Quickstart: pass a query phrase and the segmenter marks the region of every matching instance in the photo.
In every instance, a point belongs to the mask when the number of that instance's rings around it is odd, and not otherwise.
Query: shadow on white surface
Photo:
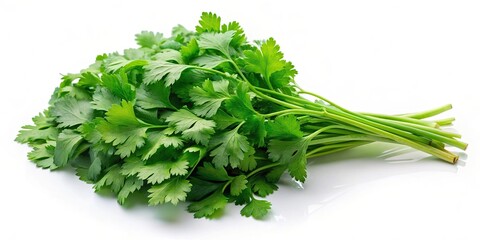
[[[459,167],[465,166],[467,154],[460,154],[461,158],[457,165],[450,164],[407,147],[390,144],[376,143],[349,150],[344,152],[333,154],[310,160],[308,167],[308,177],[304,185],[300,184],[295,188],[288,184],[281,184],[278,192],[273,194],[271,198],[273,205],[273,218],[278,221],[299,221],[306,220],[318,210],[339,198],[353,188],[362,184],[403,175],[415,174],[420,172],[435,173],[457,173]],[[288,176],[285,176],[284,183],[289,181]]]

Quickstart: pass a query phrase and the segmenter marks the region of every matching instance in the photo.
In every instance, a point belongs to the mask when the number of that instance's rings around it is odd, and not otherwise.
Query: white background
[[[1,155],[0,239],[480,239],[480,170],[479,147],[480,101],[478,83],[480,79],[480,6],[478,1],[409,0],[397,1],[260,1],[48,1],[0,0]],[[258,221],[240,216],[238,207],[229,206],[222,218],[215,220],[196,220],[180,206],[176,208],[165,206],[157,207],[133,206],[128,208],[120,207],[113,198],[96,195],[89,185],[77,180],[73,173],[66,171],[51,172],[39,169],[26,159],[27,147],[13,142],[18,129],[44,108],[54,87],[59,84],[60,73],[76,72],[92,62],[97,54],[135,47],[134,34],[146,29],[167,33],[178,23],[193,30],[202,11],[214,11],[226,21],[239,20],[250,40],[276,37],[287,59],[295,64],[299,72],[297,81],[306,88],[323,95],[352,110],[389,113],[398,113],[423,110],[449,103],[455,108],[441,117],[456,116],[454,128],[463,134],[470,146],[457,165],[448,164],[402,147],[371,146],[318,159],[309,166],[309,177],[303,188],[287,182],[280,186],[280,190],[268,198],[274,205],[268,219]]]

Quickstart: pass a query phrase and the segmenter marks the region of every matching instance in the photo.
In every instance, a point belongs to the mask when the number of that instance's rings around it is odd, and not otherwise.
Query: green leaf
[[[236,32],[235,33],[230,44],[231,46],[236,48],[241,46],[242,45],[246,42],[246,37],[243,30],[238,22],[234,21],[227,24],[223,24],[222,27],[222,32],[232,31]]]
[[[145,146],[145,150],[142,156],[142,160],[146,160],[148,159],[156,153],[162,147],[166,148],[169,147],[178,148],[183,146],[183,142],[182,139],[176,136],[170,136],[165,133],[165,131],[161,131],[163,132],[153,132],[147,133],[147,140]]]
[[[248,85],[244,83],[239,83],[236,90],[235,94],[229,99],[225,101],[225,109],[227,109],[230,114],[237,118],[245,120],[253,115],[258,115],[254,109],[250,100],[250,96],[248,94],[249,90],[248,89]]]
[[[92,109],[104,111],[108,111],[113,104],[117,104],[117,105],[121,104],[121,98],[118,97],[114,95],[111,91],[106,88],[98,86],[97,87],[92,96],[93,99],[91,103],[92,103]]]
[[[228,202],[227,196],[226,198],[221,191],[216,191],[216,192],[212,194],[206,198],[197,202],[195,202],[191,203],[188,207],[188,211],[194,213],[194,217],[197,218],[201,218],[203,217],[210,218],[223,209],[224,209]]]
[[[273,138],[277,139],[288,140],[300,138],[303,136],[303,132],[300,129],[300,124],[294,115],[287,115],[283,116],[276,117],[274,121],[269,121],[266,126],[269,138]]]
[[[237,123],[237,124],[242,122],[242,120],[234,117],[224,111],[220,109],[219,109],[215,115],[212,118],[216,123],[218,129],[222,130],[225,129],[234,124]]]
[[[15,140],[20,143],[27,143],[36,141],[40,141],[44,142],[50,140],[56,140],[58,134],[58,130],[59,129],[55,128],[56,123],[54,123],[54,118],[50,116],[49,110],[42,113],[40,113],[32,119],[35,125],[28,125],[22,126],[22,130],[20,130]]]
[[[142,47],[148,48],[152,48],[155,45],[159,45],[163,39],[163,34],[159,33],[155,33],[150,31],[143,31],[140,33],[135,35],[137,44]]]
[[[175,133],[182,132],[182,136],[186,138],[202,144],[206,146],[210,137],[214,132],[215,122],[210,120],[203,119],[197,116],[189,111],[185,109],[180,109],[167,117],[166,120],[169,124],[175,128]]]
[[[256,150],[252,149],[252,152],[246,154],[246,156],[240,163],[239,168],[243,171],[250,171],[254,170],[257,166],[257,162],[255,159],[254,153],[255,151]]]
[[[189,177],[191,184],[192,182],[192,188],[187,197],[188,202],[189,201],[197,201],[202,199],[209,195],[215,191],[221,189],[224,184],[223,182],[215,182],[203,180],[195,177],[191,177],[190,179]]]
[[[103,140],[107,143],[112,143],[117,149],[116,154],[120,155],[122,158],[130,156],[130,154],[136,151],[136,149],[144,145],[146,136],[147,127],[143,124],[139,122],[134,113],[133,104],[124,100],[123,100],[121,105],[114,104],[106,114],[106,120],[102,120],[97,126],[97,130],[101,133]]]
[[[180,52],[176,50],[170,49],[165,49],[160,52],[154,55],[154,59],[158,61],[171,62],[180,63],[178,64],[183,64],[183,60]]]
[[[150,184],[157,184],[162,182],[168,179],[173,175],[178,176],[184,175],[188,173],[188,161],[181,159],[175,161],[165,160],[160,160],[155,163],[151,164],[147,164],[139,159],[134,157],[131,157],[125,160],[125,162],[122,166],[122,173],[127,176],[136,176],[140,179],[145,180]]]
[[[28,159],[29,159],[33,162],[39,167],[52,170],[57,169],[58,167],[54,162],[55,142],[49,141],[47,142],[42,144],[38,144],[33,146],[33,150],[28,153]]]
[[[186,201],[187,193],[190,192],[192,185],[188,180],[181,178],[175,178],[164,182],[159,185],[156,185],[150,188],[148,191],[150,193],[149,198],[149,205],[155,205],[162,204],[166,202],[170,202],[175,205],[181,201]]]
[[[133,101],[135,98],[135,87],[131,84],[130,84],[128,80],[128,76],[125,73],[121,72],[122,73],[112,74],[103,74],[102,77],[103,85],[116,96],[127,101]]]
[[[139,179],[135,177],[128,177],[125,181],[123,186],[121,189],[118,193],[117,198],[118,203],[123,205],[125,202],[125,201],[130,194],[138,190],[143,186],[144,182],[144,181]]]
[[[90,121],[93,117],[93,110],[90,102],[83,100],[78,100],[72,97],[67,96],[58,100],[57,100],[51,110],[51,114],[56,117],[56,121],[59,123],[58,127],[62,128],[74,126],[79,125],[85,122]]]
[[[245,175],[240,175],[233,178],[230,184],[230,194],[233,196],[238,196],[243,190],[247,188],[247,183],[248,183],[247,179]]]
[[[234,168],[239,166],[241,161],[248,155],[245,154],[254,152],[253,147],[249,145],[248,138],[238,133],[238,126],[237,128],[221,134],[214,136],[211,140],[209,148],[213,150],[211,150],[210,154],[213,158],[212,162],[218,167],[224,167],[228,165]]]
[[[263,43],[259,49],[252,50],[248,50],[244,52],[247,71],[261,74],[264,78],[268,86],[271,87],[270,76],[274,73],[281,70],[286,66],[286,62],[283,58],[283,54],[273,38],[269,38],[268,40]]]
[[[266,216],[266,215],[269,211],[271,208],[271,203],[265,200],[262,200],[252,199],[252,201],[245,206],[240,212],[242,216],[250,217],[251,216],[256,219],[260,219]]]
[[[256,144],[256,145],[261,147],[265,146],[265,138],[267,134],[266,128],[265,125],[265,119],[262,115],[256,114],[250,116],[245,119],[245,122],[242,128],[242,133],[244,133],[249,139],[252,143],[252,144]]]
[[[114,193],[118,193],[122,188],[124,186],[125,180],[125,176],[121,173],[121,169],[118,165],[114,165],[106,171],[106,173],[94,186],[95,191],[98,191],[103,188],[109,186]]]
[[[97,74],[92,72],[83,72],[80,77],[78,81],[77,85],[81,87],[95,87],[101,83],[101,81]]]
[[[262,177],[258,177],[251,181],[252,185],[253,185],[252,189],[258,196],[262,197],[266,197],[266,196],[271,194],[278,189],[278,186],[273,183],[267,181],[264,176],[260,176]]]
[[[210,12],[203,12],[199,21],[199,25],[196,28],[197,33],[210,32],[220,32],[221,18],[215,14]]]
[[[231,178],[223,167],[214,167],[211,163],[207,162],[206,161],[202,167],[198,167],[197,173],[199,177],[205,180],[216,181],[229,181]]]
[[[96,180],[101,173],[102,169],[102,162],[106,162],[106,157],[107,159],[108,155],[94,148],[90,148],[89,153],[91,163],[88,169],[88,178],[94,180]]]
[[[230,61],[224,57],[217,55],[202,55],[202,56],[195,58],[191,63],[205,68],[209,68],[212,69],[224,63]]]
[[[306,164],[307,162],[306,153],[310,139],[306,137],[301,138],[293,140],[286,141],[274,139],[270,140],[268,147],[269,157],[271,159],[274,161],[279,161],[288,164],[288,170],[291,176],[297,180],[303,182],[305,181],[307,173],[306,170]]]
[[[83,139],[81,135],[73,131],[69,130],[63,130],[59,135],[56,143],[54,155],[54,161],[55,165],[60,166],[65,166],[72,158],[75,154],[75,149],[79,146]]]
[[[167,86],[174,84],[180,77],[183,71],[192,67],[192,66],[169,62],[161,60],[151,61],[145,68],[146,72],[143,80],[145,84],[149,85],[150,84],[163,80]]]
[[[181,47],[180,51],[182,58],[185,63],[190,63],[192,59],[196,58],[198,56],[199,52],[200,48],[199,50],[198,44],[195,38],[192,38],[188,44]]]
[[[202,87],[194,87],[190,92],[190,97],[196,106],[192,111],[199,116],[211,117],[216,114],[216,113],[221,106],[222,102],[229,97],[228,87],[229,83],[227,80],[222,80],[213,82],[207,79],[203,82]]]
[[[230,56],[230,43],[235,33],[234,31],[228,31],[224,33],[211,33],[209,32],[203,33],[199,36],[198,43],[200,49],[203,49],[216,50],[223,54],[225,57],[229,58]]]
[[[158,82],[149,85],[141,84],[136,93],[136,97],[137,101],[136,104],[140,107],[146,109],[166,108],[173,109],[177,109],[171,104],[170,99],[170,88],[165,86],[162,82]]]

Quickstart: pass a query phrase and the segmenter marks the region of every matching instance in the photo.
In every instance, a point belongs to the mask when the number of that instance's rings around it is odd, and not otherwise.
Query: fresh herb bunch
[[[307,176],[306,165],[308,159],[374,142],[391,142],[406,145],[452,163],[457,162],[458,156],[446,150],[445,145],[465,149],[467,144],[457,140],[461,135],[442,130],[440,126],[452,124],[453,118],[434,121],[424,119],[451,109],[450,105],[419,113],[396,115],[387,115],[351,112],[320,96],[302,89],[294,81],[297,72],[291,62],[286,61],[275,40],[271,38],[264,41],[247,42],[244,32],[237,22],[222,24],[219,16],[204,12],[195,31],[189,31],[179,24],[168,38],[159,33],[144,31],[135,36],[139,48],[124,50],[123,54],[116,53],[99,55],[94,63],[79,73],[63,75],[61,84],[53,93],[49,108],[33,118],[34,125],[24,126],[15,141],[26,143],[34,149],[27,156],[40,167],[53,170],[69,166],[74,168],[81,180],[93,184],[95,191],[107,189],[115,194],[122,205],[133,192],[144,193],[150,205],[188,201],[188,209],[196,218],[216,216],[230,202],[244,206],[240,213],[245,216],[264,218],[272,205],[264,198],[278,189],[277,182],[286,171],[296,181],[304,182]],[[306,95],[314,97],[315,101],[307,100]]]

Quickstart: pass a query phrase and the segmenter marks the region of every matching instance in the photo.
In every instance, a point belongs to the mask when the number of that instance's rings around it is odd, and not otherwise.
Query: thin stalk
[[[458,159],[458,156],[451,153],[447,151],[438,149],[425,144],[410,140],[410,139],[403,137],[373,126],[365,123],[356,121],[352,119],[342,116],[326,111],[325,115],[334,119],[353,125],[379,135],[387,137],[397,142],[411,147],[430,154],[451,163],[455,163]]]
[[[376,118],[375,121],[382,123],[388,126],[394,127],[398,129],[404,130],[416,134],[431,138],[432,139],[457,147],[463,150],[465,150],[468,144],[455,139],[451,138],[453,136],[458,137],[458,134],[445,132],[437,129],[422,126],[418,126],[413,127],[409,126],[409,123],[399,124],[391,120],[385,119],[380,119]],[[368,119],[373,120],[372,117],[365,117]]]
[[[310,145],[328,144],[335,143],[351,141],[369,141],[374,142],[372,141],[387,142],[391,143],[395,141],[385,138],[368,135],[362,134],[357,134],[353,135],[337,136],[325,138],[315,139],[310,142]]]
[[[452,124],[455,120],[455,118],[451,117],[449,118],[448,118],[437,120],[434,121],[440,126],[447,126]]]
[[[325,146],[319,147],[315,149],[310,151],[306,154],[307,158],[312,158],[317,157],[336,152],[356,147],[370,143],[372,142],[370,141],[353,141],[351,142],[344,142]]]
[[[399,116],[407,117],[411,118],[422,119],[434,116],[449,110],[452,109],[452,105],[451,104],[447,104],[437,108],[421,112],[416,113],[402,114]]]
[[[440,126],[434,121],[427,121],[419,119],[402,116],[389,115],[373,113],[360,113],[360,114],[373,117],[387,119],[394,120],[402,122],[406,122],[418,125],[421,125],[436,128]]]

